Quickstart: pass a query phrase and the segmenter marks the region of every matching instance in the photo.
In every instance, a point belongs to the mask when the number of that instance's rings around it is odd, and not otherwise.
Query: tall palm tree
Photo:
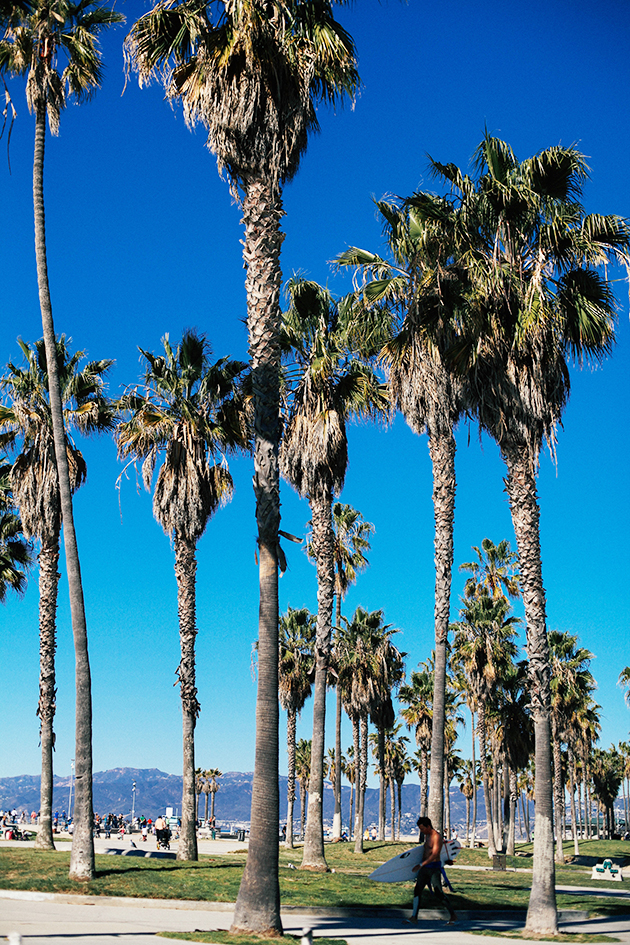
[[[497,442],[507,469],[506,485],[515,530],[526,619],[531,698],[536,740],[536,830],[532,886],[526,926],[529,931],[556,931],[551,765],[550,680],[536,482],[539,455],[545,440],[553,447],[555,432],[569,395],[569,360],[599,361],[612,347],[615,301],[609,280],[599,269],[609,262],[630,263],[630,226],[619,216],[586,215],[580,201],[587,168],[584,156],[573,147],[554,146],[520,162],[508,144],[486,134],[475,155],[475,179],[466,176],[453,164],[432,163],[435,174],[451,189],[451,204],[459,209],[456,253],[467,268],[470,289],[469,302],[454,360],[469,386],[471,401],[481,426]]]
[[[352,839],[353,823],[353,793],[356,781],[356,772],[355,749],[353,744],[346,751],[346,756],[343,760],[343,772],[350,784],[350,799],[349,808],[348,831],[348,839]]]
[[[157,73],[163,78],[168,97],[182,102],[188,124],[200,122],[208,133],[207,144],[217,158],[220,171],[227,171],[233,193],[242,192],[248,323],[253,387],[254,475],[260,568],[259,653],[256,747],[249,853],[235,909],[234,927],[258,932],[281,931],[277,835],[279,818],[277,661],[278,645],[278,569],[284,559],[279,546],[280,507],[279,502],[280,382],[279,311],[282,188],[296,173],[310,133],[317,130],[316,105],[354,95],[359,83],[353,40],[334,19],[330,0],[275,0],[265,5],[249,2],[216,5],[192,0],[161,3],[135,23],[126,42],[127,56],[144,84]]]
[[[335,583],[334,537],[332,521],[333,500],[343,487],[348,459],[346,426],[351,418],[377,415],[386,412],[389,404],[386,389],[367,362],[374,342],[359,335],[353,310],[349,305],[337,302],[327,289],[305,279],[293,279],[288,286],[290,304],[283,317],[281,338],[287,390],[287,416],[280,455],[281,473],[298,492],[310,502],[312,535],[310,545],[316,563],[318,605],[316,638],[311,777],[308,814],[302,868],[313,870],[328,870],[324,853],[322,813],[326,691],[332,644],[332,618]]]
[[[311,740],[301,739],[297,742],[295,756],[295,774],[299,782],[300,790],[300,811],[301,823],[300,838],[303,842],[305,835],[306,811],[306,801],[310,775],[310,771],[312,752]]]
[[[513,640],[515,628],[520,622],[518,618],[508,615],[511,608],[506,598],[500,597],[495,600],[487,595],[468,599],[460,611],[460,621],[454,625],[455,635],[453,647],[455,660],[461,664],[476,699],[478,715],[477,728],[488,832],[488,856],[496,855],[498,838],[494,836],[487,758],[487,730],[486,725],[487,709],[494,697],[502,675],[516,653],[516,646]]]
[[[223,772],[219,768],[206,769],[206,776],[208,784],[208,789],[211,796],[210,807],[210,819],[212,823],[214,823],[215,813],[215,798],[220,786],[217,780],[223,776]],[[208,820],[208,796],[206,793],[205,817],[206,823]]]
[[[287,711],[287,748],[288,768],[287,791],[287,819],[286,846],[293,849],[293,809],[295,798],[296,760],[296,720],[312,690],[316,625],[316,618],[305,608],[295,610],[289,607],[286,614],[281,616],[279,631],[279,695],[282,708]]]
[[[514,664],[506,664],[501,677],[501,686],[497,703],[497,736],[507,775],[509,794],[507,805],[507,840],[504,848],[508,855],[514,855],[515,835],[515,824],[518,795],[518,772],[527,767],[533,751],[533,733],[532,722],[529,710],[529,695],[527,685],[527,666],[525,661]]]
[[[448,201],[423,192],[402,203],[377,201],[391,257],[389,261],[373,253],[353,247],[338,257],[338,265],[358,267],[364,273],[363,300],[368,306],[381,305],[399,322],[396,336],[385,344],[381,355],[389,371],[389,383],[393,404],[402,411],[409,426],[418,434],[427,433],[433,472],[433,497],[435,524],[435,661],[431,747],[432,758],[429,815],[436,829],[442,832],[443,818],[444,734],[447,648],[450,614],[450,598],[453,557],[453,531],[456,483],[454,430],[466,407],[466,386],[461,377],[451,369],[447,357],[457,333],[457,315],[461,306],[464,271],[450,256],[456,215]]]
[[[600,803],[605,819],[605,833],[607,839],[611,839],[615,828],[614,802],[617,798],[623,774],[619,756],[613,746],[610,751],[596,749],[593,753],[593,758],[591,775],[595,794]]]
[[[50,374],[44,339],[31,345],[18,341],[25,362],[21,366],[10,362],[0,383],[6,403],[0,407],[0,444],[18,451],[11,470],[13,500],[19,508],[25,536],[39,541],[39,610],[40,670],[38,710],[42,759],[40,798],[40,823],[36,843],[38,849],[54,849],[52,827],[53,758],[54,736],[53,726],[56,704],[55,658],[59,547],[62,523],[65,528],[52,423],[52,413],[49,388]],[[81,351],[71,355],[63,335],[56,342],[56,365],[63,405],[66,466],[70,473],[70,485],[73,493],[85,482],[87,471],[83,456],[71,437],[71,429],[87,435],[110,429],[113,425],[112,410],[103,392],[104,378],[113,362],[108,360],[89,362],[80,367],[85,354]],[[92,834],[90,829],[89,842],[79,848],[88,858]],[[88,864],[79,857],[75,869]],[[80,799],[84,787],[78,784]]]
[[[578,646],[578,636],[567,632],[551,631],[548,634],[551,674],[551,718],[554,770],[554,780],[556,840],[556,862],[565,863],[562,843],[565,818],[564,803],[565,787],[561,757],[562,742],[570,742],[572,724],[581,706],[587,703],[596,687],[595,681],[588,668],[593,657],[592,653],[584,647]]]
[[[196,801],[195,807],[197,820],[199,818],[199,806],[202,794],[207,785],[206,772],[201,768],[199,767],[195,769],[194,777]]]
[[[466,843],[468,843],[470,838],[470,815],[471,801],[476,791],[476,783],[473,782],[473,762],[468,759],[464,759],[461,764],[459,774],[460,779],[459,784],[459,788],[465,799],[466,805]]]
[[[57,368],[56,341],[48,274],[43,184],[46,118],[52,135],[58,134],[60,114],[69,98],[80,102],[90,97],[101,84],[102,69],[97,37],[101,30],[124,19],[121,15],[90,0],[79,0],[77,4],[62,0],[34,0],[27,4],[16,4],[0,46],[0,72],[26,77],[26,93],[29,110],[35,117],[35,135],[33,177],[35,244],[39,299],[49,375],[48,379],[54,448],[57,467],[76,664],[75,824],[70,864],[70,878],[81,881],[90,880],[94,877],[94,852],[92,832],[92,727],[91,682],[87,642],[87,627],[72,503],[72,471],[68,466],[61,394],[61,383]]]
[[[391,644],[391,637],[398,630],[392,630],[390,625],[383,625],[383,611],[368,612],[358,606],[351,622],[343,617],[344,625],[340,630],[337,645],[337,658],[338,684],[341,688],[343,704],[352,722],[354,743],[356,811],[355,816],[355,852],[363,852],[363,807],[367,778],[368,718],[373,712],[375,717],[382,714],[381,725],[386,714],[393,724],[393,709],[390,714],[384,711],[391,698],[392,687],[397,685],[402,677],[402,654]],[[379,768],[384,771],[383,757],[380,751]]]
[[[30,543],[24,538],[22,525],[19,513],[15,511],[10,482],[11,465],[0,462],[0,603],[4,603],[10,590],[19,595],[25,592],[27,580],[26,571],[32,564]]]
[[[465,598],[478,595],[485,590],[494,598],[504,595],[512,599],[519,597],[519,577],[517,569],[518,555],[511,550],[509,540],[503,539],[497,546],[489,538],[484,538],[481,547],[473,546],[473,550],[477,557],[476,561],[462,563],[459,567],[459,571],[466,571],[471,573],[471,577],[467,579],[464,590]]]
[[[356,582],[358,572],[364,570],[369,564],[366,553],[370,548],[370,536],[374,531],[373,524],[364,520],[361,513],[348,504],[335,502],[332,509],[333,539],[333,553],[335,565],[335,576],[336,628],[341,627],[341,606],[350,586]],[[332,836],[333,842],[340,839],[342,834],[341,783],[342,770],[339,761],[341,754],[341,734],[342,708],[341,689],[336,685],[336,708],[335,751],[336,755],[334,792],[335,796]],[[331,668],[335,673],[334,666],[335,653],[333,645],[332,663]]]
[[[196,860],[194,731],[200,707],[197,697],[195,661],[196,615],[196,547],[215,511],[232,497],[233,484],[225,459],[227,454],[246,447],[247,439],[235,398],[236,380],[246,367],[244,363],[223,358],[211,364],[211,348],[204,336],[186,331],[174,350],[167,335],[163,339],[164,355],[156,355],[140,349],[146,365],[143,385],[125,393],[117,406],[124,419],[117,428],[119,455],[143,462],[142,471],[145,487],[150,491],[156,464],[162,459],[154,489],[153,514],[174,545],[181,654],[181,660],[176,672],[179,681],[182,710],[183,740],[183,773],[182,820],[177,856],[181,860]]]
[[[428,662],[420,664],[419,671],[412,671],[409,683],[400,687],[399,694],[399,701],[407,706],[400,712],[409,730],[414,730],[416,742],[420,756],[420,782],[421,786],[420,815],[426,817],[428,805],[428,786],[429,756],[431,748],[431,739],[433,719],[433,704],[434,686],[433,671]]]
[[[398,807],[397,826],[397,835],[400,839],[402,810],[402,788],[406,775],[411,772],[411,761],[407,755],[406,746],[409,740],[406,736],[399,735],[393,742],[392,751],[392,772],[397,788]],[[396,725],[392,731],[396,734],[399,730],[401,726]],[[392,827],[392,840],[395,840],[395,833]]]

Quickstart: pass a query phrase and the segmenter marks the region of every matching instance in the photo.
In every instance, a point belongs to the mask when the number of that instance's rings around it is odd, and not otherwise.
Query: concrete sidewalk
[[[228,929],[232,921],[232,905],[170,901],[138,900],[0,891],[0,935],[21,934],[25,945],[69,945],[115,945],[160,945],[154,934],[160,931],[183,931]],[[313,915],[283,910],[284,931],[299,935],[304,928],[312,929],[314,935],[344,938],[351,945],[413,945],[421,937],[439,945],[478,945],[479,939],[469,934],[474,930],[489,928],[507,931],[523,927],[524,914],[517,912],[499,915],[470,913],[454,926],[448,926],[441,920],[422,916],[416,927],[403,924],[404,912],[375,915],[349,915],[347,910],[337,910],[338,914]],[[630,909],[628,917],[585,921],[583,914],[564,914],[560,929],[572,932],[597,932],[613,936],[630,945]],[[522,943],[523,939],[504,939],[506,943]]]

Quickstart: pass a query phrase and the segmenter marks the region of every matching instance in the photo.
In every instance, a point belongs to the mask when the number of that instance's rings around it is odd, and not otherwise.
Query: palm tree
[[[279,631],[279,695],[282,708],[287,711],[287,748],[288,768],[287,791],[287,821],[286,846],[293,849],[293,809],[295,798],[296,758],[296,720],[311,693],[314,665],[313,649],[315,644],[316,618],[305,608],[295,610],[289,607],[286,614],[281,617]]]
[[[434,173],[451,189],[451,203],[459,208],[458,255],[466,265],[471,288],[455,361],[470,387],[471,402],[482,428],[497,441],[507,468],[506,484],[516,537],[527,630],[530,686],[536,743],[536,831],[532,886],[526,926],[529,932],[557,931],[553,851],[549,657],[541,560],[536,475],[539,456],[545,440],[553,447],[555,432],[569,394],[569,359],[598,361],[609,351],[613,341],[614,298],[608,278],[598,270],[609,261],[629,264],[630,227],[620,216],[585,215],[580,199],[587,168],[584,157],[576,148],[552,147],[520,162],[507,144],[486,134],[475,155],[476,180],[464,176],[456,165],[433,162]]]
[[[211,794],[210,810],[210,820],[214,825],[215,811],[215,800],[216,794],[220,787],[218,783],[218,779],[223,776],[223,772],[217,768],[212,769],[207,769],[205,773],[208,785],[208,791],[203,790],[206,794],[205,811],[205,816],[206,824],[208,821],[208,792]]]
[[[346,756],[343,762],[343,766],[342,770],[350,785],[350,797],[348,827],[348,839],[352,839],[353,821],[353,792],[357,777],[356,772],[355,749],[353,745],[346,750]]]
[[[496,855],[498,838],[494,836],[487,761],[487,733],[486,722],[487,708],[495,696],[496,690],[507,665],[517,652],[513,639],[516,625],[521,622],[518,618],[508,615],[511,608],[506,598],[500,597],[495,600],[488,596],[479,596],[468,599],[460,611],[460,621],[454,625],[455,635],[453,647],[455,660],[460,663],[475,695],[478,714],[477,728],[488,832],[488,855]]]
[[[400,320],[398,334],[383,347],[382,357],[389,371],[389,383],[393,404],[401,410],[409,426],[418,434],[427,433],[433,472],[433,497],[435,524],[435,661],[431,747],[432,758],[429,815],[436,829],[442,832],[443,818],[444,735],[447,646],[450,616],[450,597],[453,556],[453,529],[456,487],[454,430],[466,407],[466,389],[462,378],[452,370],[446,357],[456,335],[456,314],[461,301],[463,271],[449,259],[455,215],[447,201],[428,194],[416,194],[410,200],[400,204],[383,201],[377,203],[393,262],[354,246],[337,258],[338,265],[360,266],[366,280],[362,294],[367,306],[381,305]]]
[[[357,574],[368,566],[367,552],[370,548],[369,536],[374,532],[373,524],[364,520],[361,513],[348,504],[334,502],[332,510],[333,536],[333,553],[335,564],[335,574],[336,628],[341,627],[341,604],[350,586],[356,582]],[[342,834],[341,783],[342,770],[339,761],[341,754],[341,732],[342,710],[341,689],[336,685],[336,708],[335,751],[336,755],[334,792],[335,796],[332,836],[333,842],[340,839]],[[335,672],[334,664],[335,654],[333,645],[331,669]]]
[[[505,539],[495,545],[489,538],[484,538],[481,547],[473,546],[473,550],[477,557],[477,561],[462,563],[459,567],[459,571],[466,571],[471,573],[471,577],[467,579],[464,590],[465,598],[477,595],[485,590],[494,598],[506,596],[513,600],[519,596],[519,576],[515,566],[518,562],[518,555],[511,550],[509,541]]]
[[[567,632],[551,631],[548,634],[551,674],[551,718],[554,770],[554,779],[556,839],[556,862],[565,863],[562,842],[563,828],[565,821],[564,802],[565,787],[561,759],[561,744],[570,740],[570,729],[580,707],[588,702],[596,686],[595,681],[588,668],[593,654],[585,648],[578,646],[578,637]],[[573,828],[575,833],[575,820],[573,820]]]
[[[281,932],[277,837],[279,817],[277,660],[278,648],[278,568],[284,559],[279,546],[280,507],[279,502],[280,383],[279,312],[282,186],[296,174],[310,132],[317,129],[316,104],[353,96],[359,84],[353,41],[333,17],[330,0],[275,0],[265,5],[250,3],[207,4],[192,0],[177,3],[162,2],[136,22],[126,42],[127,56],[144,84],[158,72],[164,80],[168,98],[181,100],[188,124],[202,123],[208,134],[207,145],[216,154],[220,171],[227,171],[233,193],[241,188],[245,232],[244,247],[249,335],[253,388],[255,489],[260,569],[259,654],[256,748],[249,851],[235,910],[234,927],[257,932]]]
[[[392,688],[402,679],[402,655],[391,643],[391,636],[398,631],[383,623],[383,611],[368,612],[358,606],[351,622],[344,618],[344,626],[340,630],[337,643],[337,658],[338,684],[341,688],[343,704],[352,722],[354,740],[356,812],[355,817],[355,852],[363,852],[363,807],[367,777],[368,718],[372,713],[381,726],[388,717],[393,725],[393,709],[388,711]],[[380,750],[379,768],[384,772],[384,760]]]
[[[303,842],[305,835],[306,809],[306,800],[307,792],[310,776],[310,770],[312,751],[311,740],[301,739],[297,742],[295,756],[295,774],[299,782],[300,788],[300,809],[301,823],[300,838]]]
[[[630,667],[625,667],[621,672],[618,679],[618,684],[621,688],[626,690],[624,694],[624,698],[628,706],[630,707]]]
[[[444,815],[443,832],[445,837],[450,837],[451,833],[450,804],[450,783],[457,774],[461,761],[456,752],[455,746],[457,739],[457,728],[464,723],[463,717],[458,713],[462,702],[460,694],[447,678],[447,686],[445,694],[444,758]]]
[[[398,803],[397,832],[398,839],[400,837],[402,809],[402,788],[406,775],[411,772],[411,762],[407,754],[406,749],[409,739],[405,736],[399,735],[394,741],[391,749],[392,757],[391,767],[393,778],[396,782]],[[400,726],[396,725],[392,731],[395,735],[399,731]],[[392,819],[392,840],[396,839]]]
[[[187,330],[174,351],[166,335],[162,340],[165,355],[156,355],[140,349],[146,364],[144,384],[125,393],[117,405],[124,418],[117,430],[119,455],[143,461],[142,471],[145,487],[150,491],[156,462],[163,456],[154,489],[153,514],[174,545],[181,653],[181,660],[176,672],[180,687],[183,733],[183,775],[182,820],[177,856],[181,860],[196,860],[194,732],[199,711],[195,674],[196,602],[196,547],[215,511],[231,498],[233,485],[225,460],[226,454],[246,446],[246,437],[235,401],[235,381],[246,367],[244,363],[223,358],[211,364],[211,347],[203,336]]]
[[[199,805],[202,794],[207,785],[206,772],[201,768],[199,767],[195,769],[195,787],[196,803],[195,801],[196,818],[199,819]]]
[[[412,672],[410,684],[402,685],[399,691],[399,701],[407,706],[400,712],[409,730],[414,730],[416,742],[419,750],[420,758],[421,807],[419,816],[426,816],[428,804],[428,787],[429,755],[431,748],[431,741],[433,718],[432,702],[434,693],[433,669],[428,662],[420,665],[420,670]]]
[[[58,133],[60,113],[69,97],[80,102],[90,97],[100,85],[102,72],[97,36],[103,28],[122,21],[123,17],[104,6],[96,6],[94,0],[81,0],[76,4],[62,0],[35,0],[16,5],[0,45],[0,72],[25,76],[28,109],[35,115],[35,134],[33,178],[35,239],[38,287],[44,339],[49,375],[48,379],[54,448],[57,467],[76,664],[75,824],[70,865],[70,878],[80,881],[92,880],[94,873],[94,852],[92,832],[92,728],[91,683],[87,643],[87,627],[72,504],[72,471],[68,466],[61,394],[61,380],[57,370],[56,343],[47,264],[43,182],[46,118],[53,136]],[[66,64],[60,75],[55,65],[63,60]]]
[[[468,844],[470,836],[470,815],[471,801],[476,791],[476,783],[473,783],[473,762],[468,759],[464,759],[461,764],[459,774],[461,779],[459,782],[459,788],[465,799],[466,803],[466,843]]]
[[[25,537],[39,540],[39,610],[40,670],[38,710],[42,756],[40,800],[40,823],[36,843],[38,849],[54,849],[52,830],[53,750],[55,738],[53,728],[56,703],[55,657],[59,546],[63,514],[60,485],[53,434],[49,386],[50,374],[44,339],[31,345],[18,341],[24,360],[24,367],[10,362],[0,384],[7,402],[0,410],[1,444],[19,451],[11,470],[13,500],[19,508]],[[113,426],[112,411],[103,392],[104,378],[113,362],[105,360],[90,362],[79,368],[84,355],[82,350],[71,356],[63,334],[57,341],[55,358],[64,414],[66,452],[72,493],[85,482],[87,473],[85,460],[69,434],[72,429],[88,435],[106,430]],[[83,848],[84,834],[80,834],[79,849],[89,856],[92,830]],[[88,865],[82,858],[76,858],[74,869]],[[80,799],[84,789],[77,780]]]
[[[10,483],[11,465],[0,462],[0,603],[5,603],[9,589],[19,595],[24,593],[27,581],[26,570],[32,565],[31,545],[23,536],[23,530],[20,517],[14,508]]]
[[[623,774],[619,756],[613,746],[610,751],[596,749],[593,754],[593,761],[591,774],[595,794],[599,801],[605,816],[605,831],[607,839],[611,839],[615,828],[614,802],[617,797]]]
[[[497,705],[497,736],[507,774],[507,781],[509,792],[507,831],[507,841],[504,848],[508,855],[514,855],[515,835],[515,824],[518,795],[518,771],[527,767],[533,748],[533,731],[531,717],[529,711],[529,695],[527,685],[527,662],[520,662],[516,664],[506,664],[503,670]]]
[[[287,388],[288,411],[280,455],[281,473],[298,492],[310,502],[312,537],[310,543],[317,570],[318,605],[315,667],[311,775],[308,814],[302,868],[313,870],[328,870],[324,853],[322,813],[326,686],[331,653],[333,600],[335,589],[334,536],[332,522],[333,499],[343,488],[348,459],[346,426],[351,417],[372,416],[387,410],[388,400],[385,387],[365,360],[369,353],[358,333],[353,311],[349,305],[337,303],[329,291],[312,282],[297,278],[288,283],[290,306],[284,314],[281,338]]]

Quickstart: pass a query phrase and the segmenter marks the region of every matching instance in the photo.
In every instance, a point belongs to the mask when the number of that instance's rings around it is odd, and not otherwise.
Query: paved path
[[[232,905],[138,900],[0,891],[0,937],[16,933],[22,936],[23,945],[160,945],[155,932],[228,929],[232,921]],[[403,924],[402,913],[397,915],[392,912],[380,916],[308,915],[291,912],[283,913],[284,931],[299,935],[304,928],[311,928],[315,934],[344,938],[351,945],[414,945],[421,939],[432,945],[479,945],[479,939],[469,933],[475,929],[490,928],[506,930],[523,926],[522,914],[463,918],[454,926],[448,926],[441,920],[423,918],[416,927]],[[563,921],[561,929],[573,932],[599,932],[618,937],[625,945],[630,945],[630,909],[628,917],[585,921],[581,916]],[[508,943],[522,943],[522,939],[504,939]]]

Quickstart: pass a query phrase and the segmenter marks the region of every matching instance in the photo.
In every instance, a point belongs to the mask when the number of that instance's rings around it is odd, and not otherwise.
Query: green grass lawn
[[[0,888],[130,897],[235,902],[245,859],[245,851],[224,856],[204,856],[196,863],[102,855],[96,857],[96,878],[89,883],[77,885],[68,879],[70,851],[41,852],[28,848],[0,848]],[[280,885],[283,905],[328,906],[411,907],[412,884],[375,884],[368,879],[370,872],[383,862],[407,848],[410,844],[367,842],[363,855],[354,853],[352,844],[326,845],[326,857],[333,872],[322,874],[298,870],[303,852],[280,849]],[[488,871],[451,870],[450,877],[454,887],[452,902],[457,910],[527,908],[531,882],[531,873]],[[609,857],[619,864],[626,861],[624,842],[591,842],[581,844],[580,862],[566,865],[557,871],[557,884],[588,886],[601,889],[601,882],[590,880],[590,862]],[[601,915],[630,914],[630,903],[608,896],[604,899],[572,894],[558,894],[558,906],[562,909],[585,909]],[[462,850],[458,859],[459,864],[492,866],[484,850]],[[508,858],[508,866],[531,867],[531,857]],[[531,847],[522,847],[522,852],[531,853]]]

